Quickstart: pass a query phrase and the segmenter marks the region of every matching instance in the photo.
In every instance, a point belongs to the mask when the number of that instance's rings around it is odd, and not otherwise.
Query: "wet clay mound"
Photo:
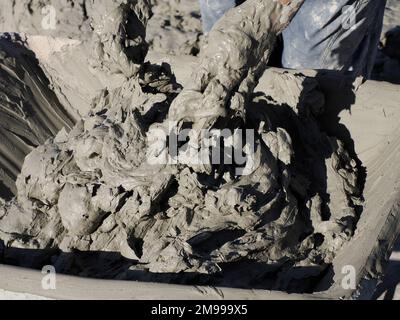
[[[302,1],[293,1],[291,6],[284,8],[276,3],[258,3],[262,10],[253,11],[247,4],[243,6],[244,14],[249,17],[240,27],[246,32],[240,33],[236,26],[222,21],[210,35],[211,39],[228,39],[247,42],[255,47],[247,52],[233,52],[232,56],[214,54],[221,51],[218,41],[212,41],[198,65],[202,76],[183,90],[176,82],[168,65],[156,65],[143,62],[146,45],[142,36],[146,24],[147,2],[99,1],[89,16],[92,25],[97,26],[88,41],[99,49],[85,57],[98,78],[108,75],[122,75],[125,80],[117,88],[104,88],[93,100],[91,110],[69,131],[63,130],[27,155],[17,182],[17,197],[9,202],[2,202],[0,212],[0,234],[4,262],[35,268],[50,262],[61,272],[85,276],[249,288],[265,288],[299,292],[312,292],[321,278],[328,274],[337,253],[344,244],[351,240],[361,213],[363,187],[357,161],[341,141],[322,132],[316,119],[324,113],[324,98],[315,79],[290,73],[272,74],[275,87],[266,95],[253,93],[278,36]],[[171,145],[164,140],[189,128],[189,134],[171,158]],[[228,131],[222,147],[213,136],[198,136],[198,131],[211,129]],[[240,158],[224,157],[214,162],[209,150],[220,151],[228,148]],[[222,73],[217,70],[225,61],[238,66],[239,73],[232,69]],[[265,30],[252,34],[246,28],[258,21]],[[134,30],[125,29],[127,17],[138,24]],[[288,100],[280,100],[282,87],[287,87]],[[242,19],[238,13],[231,12],[231,20]]]
[[[62,8],[62,3],[54,1],[29,1],[14,3],[1,3],[5,7],[1,14],[1,21],[0,30],[5,31],[14,25],[8,24],[7,19],[12,19],[18,25],[15,30],[28,32],[28,35],[4,34],[1,40],[3,95],[1,106],[2,120],[1,126],[5,138],[1,143],[0,192],[3,197],[9,198],[12,193],[16,193],[14,182],[21,168],[24,158],[32,149],[56,134],[64,127],[68,131],[82,114],[86,114],[92,100],[106,87],[114,87],[119,85],[137,69],[147,52],[147,45],[144,41],[144,32],[143,22],[147,21],[150,14],[150,8],[146,2],[130,1],[122,4],[117,1],[99,0],[95,2],[85,2],[84,11],[82,2],[70,2]],[[57,12],[57,28],[49,30],[34,26],[43,21],[42,9],[49,5]],[[88,12],[91,16],[89,29],[83,33],[83,27],[76,30],[74,21],[80,17],[86,21]],[[79,74],[74,80],[73,73]],[[25,22],[33,24],[25,27]]]
[[[317,279],[329,267],[336,252],[352,236],[358,217],[356,207],[361,201],[355,161],[350,158],[340,142],[321,133],[311,115],[299,115],[291,108],[271,105],[266,97],[259,97],[248,111],[249,115],[240,127],[251,129],[257,128],[257,146],[254,157],[260,157],[260,164],[245,176],[234,176],[234,168],[227,166],[213,168],[210,172],[198,172],[186,166],[146,166],[146,133],[150,124],[159,126],[145,117],[158,104],[167,98],[163,94],[130,96],[132,91],[137,94],[143,90],[135,78],[125,87],[105,95],[95,106],[90,115],[78,124],[68,136],[63,132],[28,156],[17,184],[19,190],[17,203],[8,203],[3,208],[0,223],[1,237],[8,248],[47,249],[61,271],[88,275],[90,255],[83,252],[117,252],[132,262],[121,263],[119,271],[109,274],[108,265],[90,268],[95,276],[162,281],[168,279],[179,283],[271,288],[286,290],[312,290],[313,278]],[[15,257],[12,250],[5,249],[6,260],[17,261],[24,257]],[[65,253],[55,256],[51,249],[60,249]],[[342,209],[330,206],[330,200]],[[126,101],[126,106],[121,106],[120,101]],[[329,175],[329,179],[318,179]],[[77,251],[82,254],[71,255]]]
[[[92,298],[109,299],[111,289],[114,298],[128,299],[133,297],[147,299],[293,299],[354,297],[370,298],[376,284],[378,275],[384,271],[382,262],[386,261],[387,255],[399,230],[398,199],[398,175],[392,167],[399,155],[398,130],[398,103],[399,95],[397,86],[369,81],[357,91],[356,100],[350,111],[344,109],[340,114],[340,123],[348,128],[355,143],[356,151],[368,171],[365,193],[366,199],[363,212],[353,239],[346,243],[334,260],[333,267],[335,275],[332,287],[324,293],[312,295],[290,295],[262,290],[245,290],[239,291],[228,288],[218,288],[183,286],[176,286],[138,282],[133,287],[131,282],[117,281],[105,281],[59,276],[57,291],[46,291],[38,289],[36,285],[42,277],[42,273],[12,267],[0,266],[5,277],[0,278],[0,287],[13,292],[26,292],[50,298]],[[74,261],[75,269],[69,273],[85,276],[94,275],[96,271],[93,266],[106,265],[111,273],[116,274],[121,270],[125,270],[133,263],[129,260],[119,259],[117,253],[95,252],[91,254],[76,251],[63,255],[70,261]],[[37,257],[38,267],[42,264],[45,251],[20,249],[15,247],[7,249],[9,261],[19,262],[23,266],[22,259],[15,260],[16,256],[31,256],[30,260],[25,258],[26,265],[33,265],[32,257]],[[342,273],[342,268],[350,265],[356,267],[357,281],[361,283],[361,290],[346,290],[341,285],[346,275]],[[265,74],[261,80],[257,90],[262,91],[269,91],[271,74]],[[160,281],[172,281],[173,277],[180,279],[182,274],[174,275],[168,274],[163,276],[159,275]],[[130,274],[130,278],[141,276],[144,280],[143,273],[137,271]],[[53,255],[53,263],[58,256],[58,252],[47,252],[48,257]],[[176,63],[174,69],[179,70],[182,66],[180,59]],[[334,103],[335,92],[327,103]],[[332,275],[327,274],[328,283],[332,283]],[[0,252],[4,252],[4,248],[0,243]],[[60,263],[63,267],[68,269],[68,265]],[[386,98],[382,105],[382,96]],[[88,289],[94,293],[87,294]],[[372,120],[374,127],[369,126]],[[381,112],[384,106],[385,113]],[[367,125],[369,130],[364,130]],[[21,278],[25,279],[22,283]]]

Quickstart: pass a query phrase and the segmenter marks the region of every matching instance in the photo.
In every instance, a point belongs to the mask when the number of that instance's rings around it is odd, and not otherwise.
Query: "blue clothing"
[[[372,70],[382,29],[386,0],[305,0],[303,5],[283,34],[284,48],[282,60],[283,67],[291,69],[312,69],[335,70],[355,76],[361,75],[368,78]],[[208,32],[212,27],[223,15],[227,11],[235,6],[235,0],[200,0],[203,19],[204,31]]]
[[[236,0],[200,0],[200,5],[202,17],[203,29],[205,33],[209,32],[217,21],[230,9],[236,6]]]

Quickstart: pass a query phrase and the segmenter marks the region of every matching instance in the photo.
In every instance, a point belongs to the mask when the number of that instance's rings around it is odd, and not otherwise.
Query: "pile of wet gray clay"
[[[344,244],[351,241],[363,208],[363,174],[358,160],[343,142],[322,132],[317,120],[324,112],[324,96],[314,78],[292,73],[275,73],[270,92],[254,92],[258,79],[265,69],[276,39],[301,1],[293,1],[288,8],[271,1],[251,0],[242,5],[242,10],[228,12],[230,24],[222,20],[209,35],[192,79],[184,88],[176,80],[170,66],[165,63],[158,65],[145,61],[149,45],[146,41],[146,27],[151,15],[152,1],[138,0],[21,0],[16,2],[2,1],[0,5],[0,25],[3,32],[0,42],[0,171],[2,199],[0,203],[0,260],[4,263],[33,268],[51,264],[61,273],[91,277],[216,286],[271,289],[293,292],[314,292],[319,281],[330,272],[334,257]],[[193,164],[148,163],[149,156],[163,157],[169,148],[156,133],[165,132],[168,137],[170,122],[176,123],[179,128],[249,130],[254,132],[254,148],[249,148],[244,138],[233,147],[243,155],[245,163]],[[53,6],[57,12],[55,29],[42,30],[43,8],[44,4]],[[188,35],[184,54],[198,54],[199,36]],[[192,135],[178,157],[188,157],[189,151],[199,149],[199,138]],[[199,29],[197,22],[178,19],[179,28]],[[235,52],[234,44],[238,41],[248,41],[249,51]],[[259,34],[252,34],[246,29],[250,23],[260,23]],[[258,1],[262,9],[249,13],[249,3]],[[235,24],[241,14],[250,17],[241,24]],[[161,40],[153,37],[150,44],[156,48]],[[157,6],[155,13],[163,12],[163,6]],[[235,67],[221,69],[222,64]]]

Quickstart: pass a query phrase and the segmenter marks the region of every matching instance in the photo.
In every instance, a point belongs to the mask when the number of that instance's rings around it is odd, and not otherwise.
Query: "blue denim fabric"
[[[386,0],[305,0],[305,2],[288,27],[283,33],[284,47],[282,62],[283,67],[293,69],[313,69],[338,70],[351,75],[369,77],[374,63],[383,22]],[[229,0],[200,0],[206,33],[222,16],[222,10],[226,11],[235,6],[235,1]],[[214,3],[219,9],[214,11]],[[355,20],[355,24],[350,23]]]
[[[215,23],[230,9],[236,6],[236,0],[200,0],[200,5],[202,17],[203,27],[204,32],[207,33],[211,30]]]

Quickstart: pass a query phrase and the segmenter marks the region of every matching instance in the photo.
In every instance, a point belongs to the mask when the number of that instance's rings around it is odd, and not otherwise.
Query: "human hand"
[[[304,0],[276,0],[272,1],[258,0],[249,0],[240,6],[229,11],[217,24],[209,34],[208,45],[205,49],[197,69],[192,76],[190,83],[175,100],[170,108],[169,119],[178,122],[191,122],[196,129],[209,128],[220,118],[226,117],[230,114],[243,115],[246,99],[253,91],[259,76],[264,69],[274,47],[277,36],[289,23],[302,4]]]

